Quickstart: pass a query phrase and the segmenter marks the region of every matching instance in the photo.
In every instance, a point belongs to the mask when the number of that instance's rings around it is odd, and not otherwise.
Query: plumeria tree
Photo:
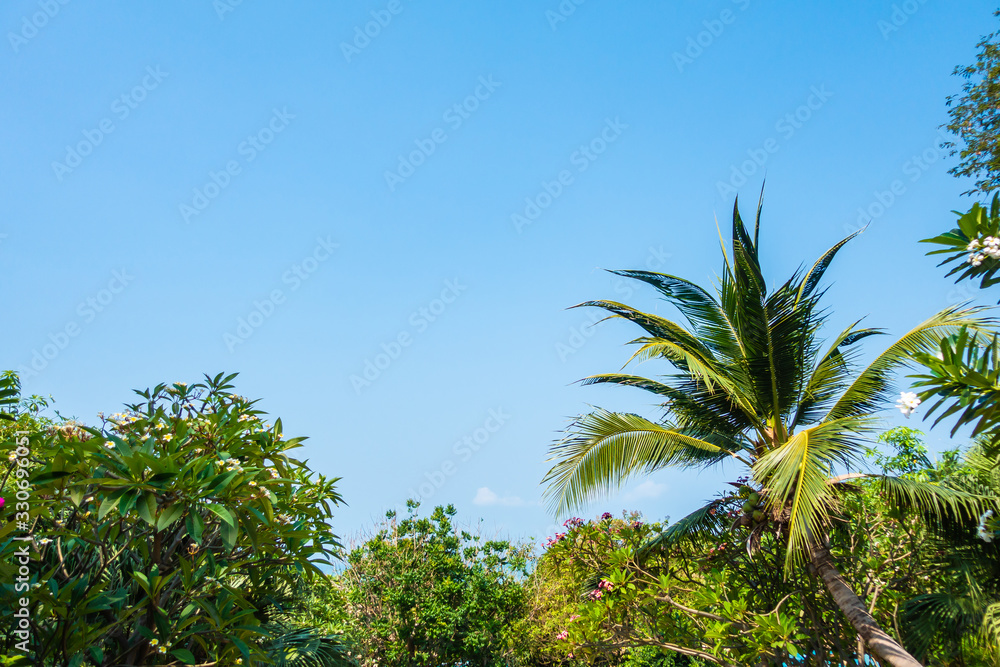
[[[918,354],[937,351],[941,340],[963,329],[984,332],[990,323],[974,308],[948,307],[904,335],[866,364],[859,364],[859,342],[884,332],[854,323],[823,344],[819,337],[827,312],[822,306],[821,279],[837,253],[854,235],[836,244],[809,268],[769,290],[759,259],[760,205],[751,235],[736,206],[733,212],[731,253],[725,252],[720,282],[714,294],[680,277],[645,271],[617,271],[613,273],[650,284],[681,312],[686,325],[612,301],[589,301],[581,306],[597,307],[636,324],[645,332],[635,341],[634,361],[665,361],[675,372],[654,379],[620,372],[587,377],[584,384],[616,384],[643,389],[656,397],[664,414],[659,420],[598,409],[577,419],[551,450],[552,467],[545,479],[553,509],[563,513],[619,486],[627,478],[667,467],[698,468],[732,461],[743,467],[752,479],[753,504],[748,497],[741,522],[751,529],[748,541],[770,532],[783,542],[785,570],[788,576],[807,564],[821,577],[833,600],[871,651],[884,663],[910,667],[920,664],[874,618],[835,564],[828,542],[832,517],[842,506],[846,485],[876,423],[877,414],[894,401],[894,376]],[[996,502],[990,499],[937,485],[883,475],[876,478],[889,503],[968,521]],[[693,531],[718,521],[718,499],[671,526],[668,532]]]
[[[140,400],[94,427],[66,422],[1,445],[11,462],[0,478],[4,484],[16,480],[24,499],[0,526],[0,573],[4,608],[12,608],[21,597],[28,599],[30,627],[26,638],[7,634],[0,640],[9,655],[27,649],[36,665],[244,664],[285,659],[317,637],[289,638],[270,616],[282,602],[283,591],[302,578],[324,576],[320,566],[330,565],[339,545],[330,525],[333,509],[341,501],[334,480],[312,474],[306,463],[289,455],[304,439],[284,437],[280,420],[268,424],[254,402],[232,392],[234,375],[218,375],[196,384],[163,384],[137,393]],[[15,588],[18,553],[28,552],[27,586]],[[326,665],[344,661],[342,650],[326,650]]]

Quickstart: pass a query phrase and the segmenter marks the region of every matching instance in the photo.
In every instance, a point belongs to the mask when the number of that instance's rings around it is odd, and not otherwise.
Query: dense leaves
[[[448,664],[503,665],[513,656],[516,638],[510,631],[515,622],[522,617],[526,599],[523,580],[526,575],[528,549],[500,540],[488,540],[453,525],[454,507],[436,507],[427,518],[417,515],[419,504],[409,500],[407,517],[388,516],[388,522],[372,537],[351,551],[347,559],[349,567],[340,577],[354,634],[364,656],[364,665],[424,665],[431,667]]]
[[[0,572],[3,608],[12,610],[20,597],[29,599],[30,627],[26,644],[37,664],[97,665],[180,663],[269,659],[275,638],[266,625],[266,613],[282,583],[319,574],[340,546],[329,524],[334,506],[341,501],[332,480],[312,476],[306,464],[288,455],[303,439],[283,437],[280,420],[267,425],[253,402],[231,392],[233,376],[218,376],[190,386],[178,383],[137,392],[141,400],[94,428],[66,422],[3,443],[2,452],[10,461],[2,478],[8,495],[17,487],[25,500],[11,505],[0,530]],[[30,574],[18,582],[16,553],[27,549]],[[1,641],[9,652],[23,639],[7,633]]]

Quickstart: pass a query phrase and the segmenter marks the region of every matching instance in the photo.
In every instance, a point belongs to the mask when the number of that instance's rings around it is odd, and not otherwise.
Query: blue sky
[[[392,1],[268,3],[228,0],[149,3],[10,0],[0,7],[1,179],[0,268],[6,300],[0,366],[24,369],[25,391],[53,395],[60,412],[93,422],[98,411],[116,411],[135,388],[239,370],[238,390],[284,421],[286,434],[310,436],[306,452],[315,470],[343,478],[338,531],[352,535],[415,492],[427,505],[452,502],[466,519],[514,537],[542,536],[554,522],[539,502],[547,448],[571,417],[593,405],[652,414],[644,392],[574,385],[580,377],[621,367],[633,332],[624,322],[592,327],[593,315],[566,307],[590,298],[610,298],[667,313],[650,292],[603,272],[602,268],[650,268],[710,284],[721,262],[716,217],[725,228],[737,192],[751,209],[766,173],[762,252],[770,279],[779,280],[870,219],[870,229],[844,250],[828,276],[832,329],[861,317],[898,335],[948,304],[977,295],[956,289],[915,242],[950,226],[968,185],[946,174],[955,161],[937,149],[946,96],[960,90],[952,67],[972,62],[978,37],[995,29],[991,3],[924,0],[803,4],[724,0],[695,3],[576,1],[481,3]],[[661,472],[586,511],[638,509],[655,518],[679,517],[713,494],[722,474]],[[929,436],[934,450],[948,445],[944,431]]]

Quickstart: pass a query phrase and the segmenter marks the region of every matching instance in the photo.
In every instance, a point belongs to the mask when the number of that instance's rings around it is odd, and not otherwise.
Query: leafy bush
[[[394,512],[387,513],[388,522],[373,537],[351,551],[347,560],[350,567],[341,575],[354,635],[361,650],[363,665],[424,665],[431,667],[449,664],[504,665],[511,657],[516,639],[510,630],[523,614],[526,598],[523,580],[527,573],[528,548],[499,540],[486,540],[453,526],[454,506],[436,507],[428,518],[417,517],[419,502],[407,501],[408,516],[398,520]]]
[[[288,455],[304,438],[283,438],[280,419],[273,426],[263,422],[254,402],[231,392],[234,375],[220,375],[190,386],[179,383],[136,392],[142,399],[94,428],[71,423],[48,427],[0,445],[9,462],[1,483],[19,488],[21,496],[9,499],[0,533],[0,607],[12,609],[26,597],[30,611],[28,633],[5,635],[0,643],[9,655],[29,649],[36,665],[80,665],[87,661],[103,665],[262,661],[281,656],[268,616],[283,586],[321,574],[320,565],[329,565],[339,545],[328,521],[341,498],[335,490],[336,479],[312,476],[307,464]],[[30,574],[18,581],[17,553],[28,553]]]

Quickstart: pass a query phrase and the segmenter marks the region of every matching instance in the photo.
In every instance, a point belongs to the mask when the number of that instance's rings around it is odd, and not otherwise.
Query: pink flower
[[[556,638],[558,640],[564,640],[568,639],[568,633],[567,631],[563,631],[557,635]]]
[[[573,622],[582,617],[579,615],[573,615],[569,618],[569,622]]]
[[[1,510],[4,506],[5,502],[4,498],[0,497],[0,508]]]

